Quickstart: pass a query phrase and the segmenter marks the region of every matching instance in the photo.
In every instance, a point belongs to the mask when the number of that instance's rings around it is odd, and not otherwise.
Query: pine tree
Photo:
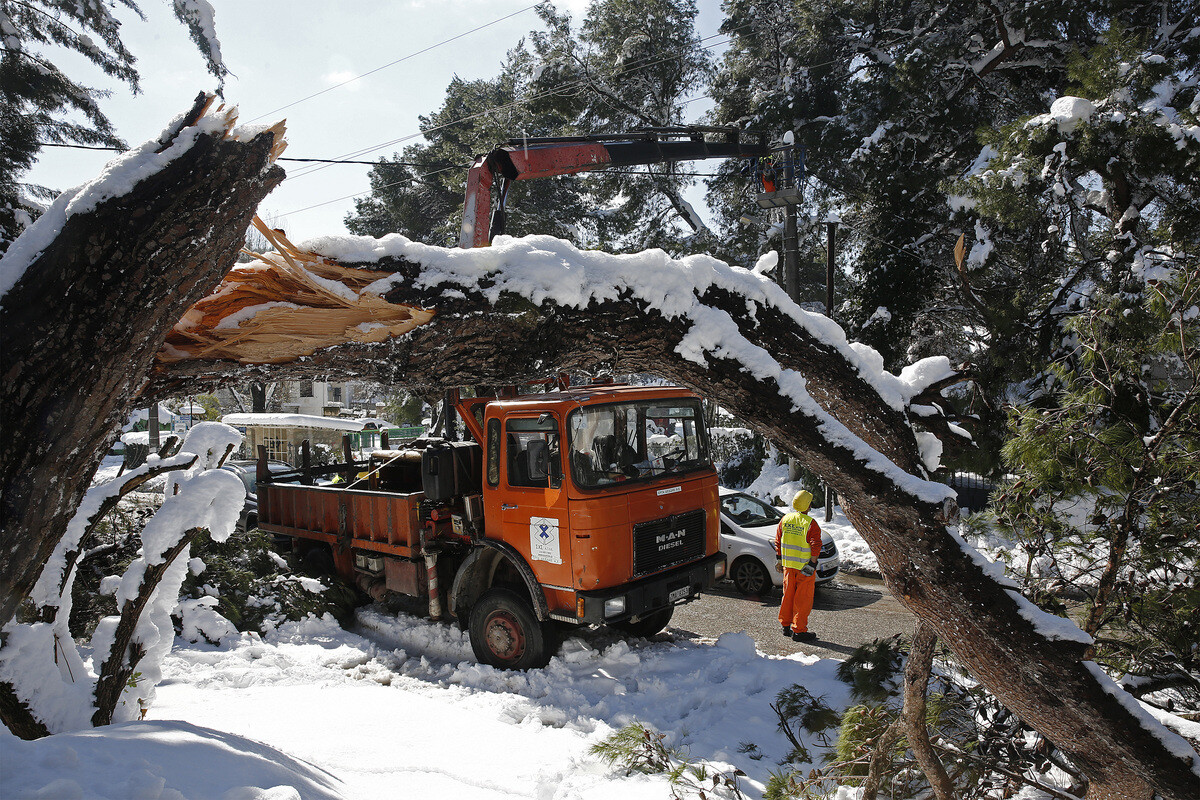
[[[1026,550],[1029,567],[1084,585],[1091,602],[1084,628],[1102,641],[1097,653],[1128,672],[1195,669],[1193,609],[1199,591],[1192,566],[1200,555],[1195,539],[1200,473],[1200,310],[1200,98],[1193,77],[1200,62],[1199,29],[1180,24],[1181,7],[1167,7],[1157,26],[1137,28],[1115,19],[1092,47],[1070,58],[1068,90],[1043,113],[1017,122],[991,138],[990,159],[967,183],[981,241],[967,277],[981,297],[997,291],[998,276],[1023,268],[1044,278],[1023,295],[1030,308],[1020,315],[1002,307],[993,312],[1038,333],[1052,358],[1049,368],[1028,384],[1013,417],[1013,435],[1004,454],[1018,480],[1003,493],[998,515]],[[1075,521],[1063,510],[1080,506],[1091,509],[1085,520]]]
[[[694,30],[697,11],[694,0],[606,0],[591,4],[576,36],[559,22],[552,28],[553,38],[532,38],[539,60],[553,69],[541,71],[535,88],[575,86],[581,110],[575,127],[587,133],[614,133],[646,128],[681,125],[685,119],[685,101],[690,93],[708,81],[711,60]],[[598,246],[613,250],[641,250],[658,246],[675,253],[701,250],[713,238],[681,195],[691,182],[692,165],[654,164],[633,170],[589,173],[584,180],[595,208],[605,212],[594,215]]]
[[[456,246],[462,219],[465,172],[477,156],[486,153],[502,141],[523,136],[562,135],[570,131],[562,118],[551,113],[532,114],[526,107],[532,60],[521,43],[509,53],[499,77],[470,81],[454,78],[448,86],[442,107],[419,121],[425,141],[407,146],[401,153],[381,161],[370,170],[371,195],[355,202],[356,210],[345,219],[351,232],[375,236],[398,233],[416,241],[446,246]],[[521,181],[512,191],[506,232],[515,236],[539,233],[567,238],[583,244],[577,227],[584,210],[578,198],[578,178],[566,176],[549,181]]]
[[[34,198],[53,197],[53,190],[21,183],[19,177],[33,165],[43,145],[65,143],[125,147],[99,105],[108,92],[83,85],[64,73],[53,61],[65,50],[83,56],[108,77],[127,85],[135,95],[141,90],[134,57],[122,43],[116,9],[121,6],[142,18],[136,0],[94,0],[85,3],[68,0],[0,0],[0,253],[27,226],[39,208]],[[173,0],[174,15],[185,24],[219,84],[227,73],[213,26],[213,11],[207,0]]]
[[[1144,48],[1162,58],[1164,73],[1189,46],[1188,3],[1135,0],[1115,5],[1096,1],[1029,4],[1007,0],[983,4],[844,0],[726,0],[726,30],[733,39],[714,80],[715,118],[774,131],[794,128],[797,143],[804,147],[810,179],[800,217],[819,220],[832,207],[842,215],[838,318],[854,337],[877,348],[893,368],[934,352],[974,365],[985,456],[992,458],[1003,427],[1002,405],[1012,386],[1030,378],[1051,358],[1063,309],[1055,297],[1069,296],[1072,274],[1058,252],[1041,249],[1047,224],[1031,223],[1039,207],[1030,188],[1007,188],[1008,208],[1028,212],[1023,224],[996,226],[960,179],[977,174],[998,149],[1003,130],[1045,112],[1051,99],[1072,93],[1072,64],[1098,62],[1110,29],[1145,31]],[[737,220],[746,210],[745,185],[731,173],[714,183],[723,235],[744,260],[744,251],[761,245]],[[801,224],[801,262],[818,260],[823,238]],[[955,270],[952,252],[959,234],[965,234],[969,254],[960,273]],[[1192,166],[1164,184],[1184,188],[1196,171]],[[1175,103],[1182,131],[1189,129],[1187,101]],[[1145,147],[1175,146],[1174,141],[1144,141]],[[1172,156],[1176,169],[1187,166],[1185,155]]]
[[[525,137],[610,133],[681,124],[687,94],[706,80],[709,61],[694,32],[696,9],[693,0],[657,0],[636,4],[623,0],[607,0],[593,4],[576,32],[570,17],[545,4],[537,10],[546,29],[532,32],[510,51],[499,76],[490,79],[451,82],[443,106],[420,123],[427,143],[410,145],[399,156],[372,167],[372,196],[359,202],[346,224],[352,231],[376,236],[395,231],[421,241],[448,245],[457,242],[463,199],[463,175],[474,158],[502,142]],[[691,226],[697,220],[680,193],[691,181],[672,165],[664,164],[642,168],[517,182],[510,191],[506,232],[512,235],[547,234],[610,250],[639,250],[657,246],[676,252],[701,248],[706,240],[686,241],[703,225]]]

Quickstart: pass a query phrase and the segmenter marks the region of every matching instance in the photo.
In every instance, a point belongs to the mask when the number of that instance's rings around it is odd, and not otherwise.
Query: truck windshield
[[[570,465],[573,479],[580,488],[595,488],[622,482],[660,477],[710,466],[707,437],[698,400],[674,400],[666,402],[645,401],[586,407],[573,411],[568,418]]]

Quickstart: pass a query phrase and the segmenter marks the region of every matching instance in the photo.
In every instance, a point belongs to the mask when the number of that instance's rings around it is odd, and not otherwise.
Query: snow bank
[[[90,800],[180,800],[187,798],[226,800],[349,800],[339,780],[325,771],[252,739],[196,726],[182,721],[148,721],[114,725],[99,729],[57,735],[34,741],[22,741],[0,726],[0,796],[7,798],[86,798]]]
[[[548,301],[576,309],[629,296],[659,310],[666,318],[690,321],[691,327],[676,350],[681,356],[706,367],[709,359],[730,359],[758,380],[776,382],[782,395],[793,401],[793,410],[813,418],[827,440],[849,450],[868,467],[882,473],[905,492],[922,501],[937,504],[954,494],[946,486],[907,474],[829,414],[808,393],[803,375],[780,364],[769,352],[745,339],[733,315],[700,302],[709,289],[723,290],[746,299],[748,313],[753,319],[756,306],[770,306],[789,316],[821,343],[839,352],[892,409],[903,411],[910,399],[950,372],[948,359],[926,359],[897,376],[884,370],[882,356],[865,345],[849,343],[843,330],[826,316],[801,310],[778,285],[763,276],[701,254],[675,260],[659,249],[625,256],[577,249],[572,243],[546,236],[498,237],[490,248],[450,249],[420,244],[394,234],[378,239],[362,236],[325,237],[302,243],[302,248],[347,263],[375,262],[388,257],[415,261],[423,268],[414,285],[425,288],[442,286],[445,292],[477,291],[494,304],[504,293],[512,293],[538,304]],[[369,285],[362,291],[384,295],[405,278],[393,274]]]
[[[634,720],[668,734],[666,743],[720,769],[742,768],[748,797],[760,797],[770,773],[790,749],[769,706],[780,690],[799,682],[837,709],[849,703],[848,687],[834,677],[839,662],[807,656],[772,657],[757,652],[748,634],[731,632],[712,642],[625,640],[597,630],[569,639],[547,668],[510,673],[475,663],[466,634],[454,625],[436,624],[372,607],[359,610],[357,631],[344,631],[330,617],[286,624],[261,639],[248,635],[218,648],[201,644],[177,649],[166,661],[167,679],[152,713],[256,739],[337,774],[346,783],[345,796],[363,800],[396,797],[399,785],[406,796],[599,800],[667,797],[670,793],[663,776],[625,776],[588,755],[589,747]],[[765,757],[757,761],[738,751],[742,742],[755,742]]]
[[[666,734],[665,744],[714,769],[747,773],[739,780],[745,798],[761,797],[771,773],[791,749],[770,706],[780,690],[798,683],[838,710],[850,704],[849,687],[836,679],[837,661],[796,654],[781,658],[758,653],[751,638],[740,631],[693,643],[668,635],[626,642],[604,631],[588,631],[568,640],[545,669],[508,673],[473,663],[466,635],[456,626],[432,623],[374,608],[359,610],[357,631],[343,631],[331,617],[286,623],[268,635],[238,634],[220,644],[181,645],[163,661],[165,678],[150,720],[23,742],[0,730],[0,797],[169,798],[173,800],[391,800],[396,797],[468,797],[492,800],[661,800],[671,792],[664,776],[625,775],[590,756],[588,748],[634,720]],[[816,756],[822,748],[815,735],[801,734]]]

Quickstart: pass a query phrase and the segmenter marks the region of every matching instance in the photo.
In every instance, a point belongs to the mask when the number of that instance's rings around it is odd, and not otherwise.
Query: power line
[[[417,180],[423,180],[453,169],[466,169],[471,165],[452,165],[441,169],[396,181],[361,192],[353,193],[298,209],[286,212],[282,212],[280,216],[286,216],[299,213],[345,200],[373,193],[373,192]]]
[[[521,105],[559,93],[587,86],[590,80],[580,78],[573,82],[561,85],[531,96],[513,101],[443,123],[425,130],[375,145],[345,153],[339,158],[348,158],[361,155],[412,140],[446,128],[491,114],[513,109]],[[644,69],[669,61],[680,59],[682,55],[664,56],[664,57],[638,65],[629,71]],[[704,42],[722,36],[736,34],[752,25],[748,23],[731,30],[703,37],[698,42]],[[298,171],[288,176],[287,181],[303,177],[325,169],[324,165]],[[700,46],[696,50],[707,50],[729,43],[734,40],[730,38],[726,40]],[[839,63],[835,59],[825,62],[807,65],[807,70]],[[704,99],[712,98],[708,93],[680,102],[684,105]]]
[[[406,135],[395,139],[342,154],[339,158],[352,158],[412,140],[446,128],[488,115],[513,109],[527,103],[567,91],[585,87],[591,82],[585,78],[581,78],[572,82],[560,85],[528,97],[515,100],[455,119],[416,133]],[[628,72],[645,69],[670,61],[680,59],[683,55],[669,55],[645,62],[627,71]],[[320,171],[326,167],[319,166],[303,170],[287,177],[291,180]],[[729,43],[732,39],[699,46],[695,50],[707,50]],[[718,33],[698,39],[702,43],[728,34]],[[709,96],[704,95],[685,101],[683,105]],[[731,34],[748,27],[749,23],[729,32]]]
[[[317,92],[260,115],[247,122],[253,122],[272,115],[338,88],[415,57],[502,22],[537,7],[535,3],[496,19],[407,55],[388,63]]]
[[[380,161],[365,161],[357,160],[287,157],[278,157],[276,161],[301,162],[312,162],[332,164],[352,164],[372,166],[378,165]],[[37,143],[37,147],[54,147],[100,151],[121,152],[129,152],[123,148],[100,146],[94,146],[60,143]],[[386,162],[390,165],[417,167],[426,166],[415,162]]]
[[[341,201],[374,193],[376,191],[389,188],[416,180],[423,180],[453,169],[469,169],[469,164],[451,165],[431,172],[409,177],[365,190],[318,203],[298,209],[282,213],[286,215],[296,214]],[[611,174],[645,175],[646,173],[635,171],[622,171],[610,169],[599,170]],[[706,94],[684,101],[681,105],[712,97]],[[719,175],[695,173],[694,177],[717,177]],[[672,173],[681,176],[690,176],[686,173]],[[401,162],[384,162],[389,165]],[[404,166],[420,166],[411,164],[404,164]]]

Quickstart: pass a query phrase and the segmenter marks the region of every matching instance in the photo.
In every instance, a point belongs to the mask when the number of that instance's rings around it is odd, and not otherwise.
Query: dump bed
[[[259,528],[268,532],[339,545],[344,543],[353,548],[406,557],[418,557],[420,535],[419,506],[424,497],[422,492],[399,493],[321,486],[307,486],[292,484],[258,484]]]

